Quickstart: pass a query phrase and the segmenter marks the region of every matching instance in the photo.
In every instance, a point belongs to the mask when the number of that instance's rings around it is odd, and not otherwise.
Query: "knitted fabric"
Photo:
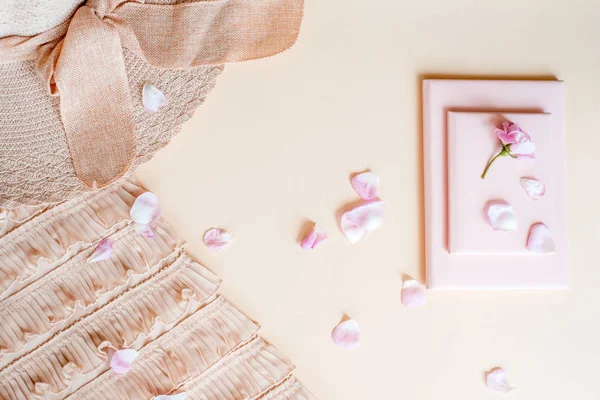
[[[35,70],[33,60],[6,64],[0,71],[0,207],[12,208],[23,205],[51,204],[71,199],[91,189],[76,176],[59,112],[59,98],[48,96]],[[124,55],[134,107],[134,122],[137,141],[137,156],[134,163],[134,168],[151,159],[156,152],[167,145],[171,139],[180,129],[182,124],[190,118],[198,106],[203,103],[207,95],[214,86],[223,67],[197,67],[185,70],[172,70],[153,67],[125,48]],[[169,103],[158,113],[152,114],[144,110],[141,100],[142,88],[145,82],[149,82],[164,91]]]

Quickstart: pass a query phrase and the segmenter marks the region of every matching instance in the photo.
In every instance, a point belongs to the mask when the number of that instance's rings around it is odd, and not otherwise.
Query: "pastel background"
[[[165,216],[189,242],[189,251],[224,279],[222,292],[235,304],[262,324],[264,335],[295,362],[299,378],[322,400],[420,399],[499,399],[483,385],[483,371],[498,365],[508,370],[510,382],[520,388],[504,397],[516,400],[599,399],[597,364],[600,354],[598,311],[600,304],[600,258],[597,251],[600,229],[597,183],[600,109],[600,2],[588,0],[453,0],[359,2],[352,0],[307,1],[302,32],[296,46],[278,57],[226,67],[210,97],[167,149],[139,170],[138,177],[160,197]],[[570,290],[565,292],[431,292],[424,308],[407,310],[400,303],[401,279],[405,273],[424,282],[422,170],[420,111],[420,82],[423,77],[497,77],[556,78],[566,81]],[[349,174],[369,168],[381,175],[381,198],[387,202],[385,225],[358,244],[350,245],[338,230],[338,209],[358,198],[349,184]],[[359,350],[348,354],[332,345],[329,333],[345,313],[361,323],[363,340]],[[224,227],[234,235],[235,243],[222,255],[209,254],[202,243],[203,231],[213,226]],[[310,219],[326,228],[330,239],[314,252],[301,250],[298,237]]]

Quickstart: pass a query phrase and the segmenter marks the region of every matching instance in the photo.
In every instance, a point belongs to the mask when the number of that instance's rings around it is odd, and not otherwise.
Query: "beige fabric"
[[[12,35],[28,36],[37,34],[53,28],[63,22],[71,16],[84,0],[0,0],[0,38]]]
[[[14,208],[24,204],[32,205],[53,204],[76,197],[90,190],[77,176],[69,150],[64,129],[60,119],[59,98],[46,95],[43,85],[36,73],[33,60],[0,65],[0,207]],[[205,99],[216,83],[216,79],[222,71],[222,67],[197,67],[186,70],[172,70],[153,67],[130,51],[123,50],[133,104],[135,133],[137,144],[134,168],[152,158],[155,153],[167,145],[171,139]],[[166,93],[169,103],[158,113],[147,113],[141,103],[142,86],[146,82],[151,82]]]
[[[260,400],[309,400],[314,399],[312,395],[294,376],[290,376],[289,378],[284,381],[278,386],[265,394],[258,399]]]
[[[60,94],[59,110],[74,170],[78,178],[90,188],[103,187],[130,172],[137,154],[133,104],[123,47],[145,61],[160,68],[187,68],[206,65],[215,66],[225,63],[269,56],[285,50],[296,41],[302,14],[302,0],[232,0],[214,1],[202,0],[177,4],[156,4],[117,0],[90,0],[77,10],[72,19],[34,37],[8,37],[0,40],[0,48],[5,63],[36,59],[36,70],[43,79],[45,88],[50,94]]]
[[[234,400],[253,399],[312,400],[310,393],[292,377],[293,365],[278,351],[258,336],[259,326],[216,293],[221,280],[182,251],[185,244],[162,219],[155,228],[156,238],[150,239],[136,234],[128,215],[133,201],[145,190],[134,180],[130,180],[122,187],[116,184],[65,203],[39,210],[13,210],[9,230],[0,237],[0,249],[9,249],[0,254],[0,370],[0,399],[63,399],[118,400],[151,399],[160,394],[186,392],[188,399]],[[124,375],[114,374],[108,366],[114,350],[131,347],[140,351],[131,371]],[[113,243],[113,253],[109,259],[92,264],[87,261],[99,241],[107,236]]]

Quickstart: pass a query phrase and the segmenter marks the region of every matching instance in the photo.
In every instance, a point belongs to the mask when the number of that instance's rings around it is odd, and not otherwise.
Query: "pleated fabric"
[[[223,400],[259,399],[312,400],[312,396],[293,376],[294,366],[285,356],[258,335],[260,326],[216,293],[222,280],[185,253],[185,243],[163,219],[154,226],[155,238],[147,238],[137,233],[128,214],[134,200],[145,191],[137,181],[131,179],[123,184],[110,186],[104,189],[52,207],[32,207],[4,211],[0,220],[0,371],[0,399],[151,399],[160,395],[186,393],[186,399]],[[140,352],[127,374],[117,374],[110,369],[110,359],[116,350],[135,349]],[[109,238],[114,250],[108,259],[91,263],[89,258],[100,241]]]

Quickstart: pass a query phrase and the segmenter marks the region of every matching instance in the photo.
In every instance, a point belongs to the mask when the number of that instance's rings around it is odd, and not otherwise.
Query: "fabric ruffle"
[[[292,375],[278,386],[259,398],[258,400],[315,400],[314,396]]]
[[[267,343],[260,337],[256,337],[245,345],[222,359],[198,378],[187,383],[175,392],[186,392],[188,398],[195,400],[230,400],[253,399],[268,391],[272,387],[280,382],[292,373],[294,366],[286,357],[271,345]]]
[[[177,237],[165,221],[160,220],[155,229],[156,237],[151,239],[135,233],[133,225],[128,225],[110,236],[113,243],[113,253],[109,259],[90,264],[86,261],[95,249],[93,246],[81,252],[47,274],[8,298],[0,302],[0,346],[0,368],[47,340],[55,333],[69,326],[74,320],[92,312],[126,289],[147,278],[164,266],[168,258],[174,258],[184,245],[183,240]]]
[[[48,207],[42,205],[40,206],[23,206],[11,209],[5,208],[0,208],[0,238],[23,223],[47,209]]]
[[[45,343],[0,371],[0,398],[5,399],[17,399],[34,398],[48,400],[63,398],[98,376],[107,369],[108,358],[107,354],[115,349],[130,348],[140,348],[174,326],[213,297],[220,283],[220,279],[184,254],[172,264],[166,267],[151,278],[126,292],[108,304],[61,332]]]
[[[69,400],[132,399],[151,399],[158,395],[170,393],[173,389],[191,379],[198,377],[217,361],[256,335],[259,326],[245,316],[222,297],[219,297],[211,303],[193,314],[174,328],[141,350],[130,371],[124,375],[119,375],[110,370],[76,392],[68,398]]]
[[[136,233],[129,214],[135,199],[145,191],[134,179],[57,205],[0,210],[0,399],[61,399],[112,400],[153,399],[156,395],[186,392],[188,400],[313,400],[309,393],[291,376],[294,367],[284,356],[257,336],[260,327],[221,297],[215,297],[221,280],[184,253],[185,242],[161,219],[153,228],[156,237],[150,239]],[[130,371],[124,375],[115,374],[109,367],[110,359],[115,351],[126,347],[141,351]],[[106,260],[87,262],[103,238],[112,240],[112,252]]]
[[[5,298],[57,266],[83,249],[91,246],[107,235],[117,230],[130,222],[129,211],[136,197],[143,193],[144,189],[133,179],[98,192],[88,193],[74,200],[60,204],[32,218],[26,223],[19,226],[0,238],[0,299]]]

